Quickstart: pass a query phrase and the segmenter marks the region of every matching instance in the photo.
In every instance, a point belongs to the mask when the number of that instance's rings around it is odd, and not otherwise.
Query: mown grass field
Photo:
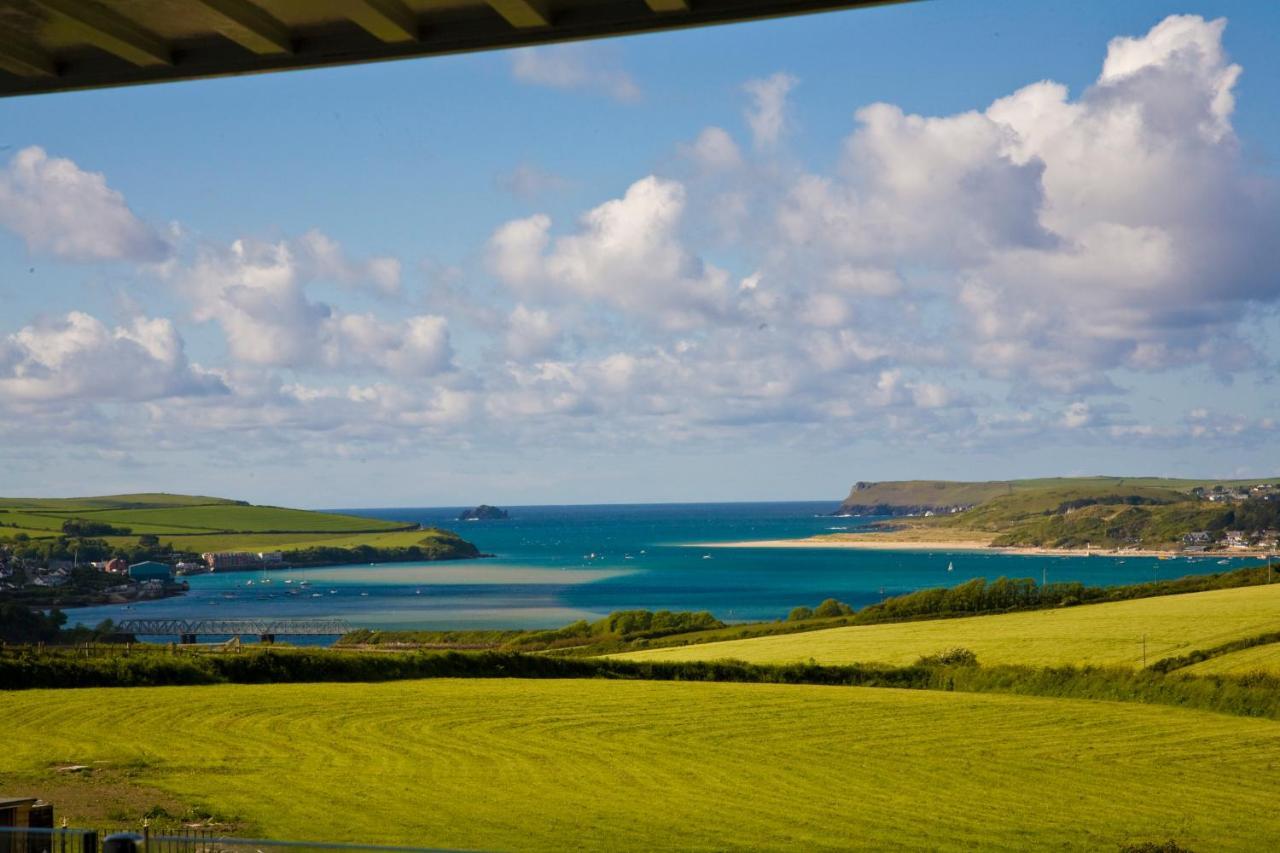
[[[11,537],[21,532],[33,539],[48,539],[60,536],[64,521],[78,519],[130,529],[129,537],[105,537],[110,544],[122,546],[133,543],[140,534],[153,534],[182,551],[256,550],[264,548],[349,547],[368,544],[377,547],[405,547],[419,543],[424,535],[403,522],[268,506],[255,506],[217,498],[156,494],[143,494],[87,498],[51,499],[0,498],[0,537]]]
[[[1280,837],[1280,813],[1272,802],[1280,779],[1280,723],[1158,706],[992,695],[808,686],[597,681],[434,680],[375,684],[259,685],[15,692],[4,696],[7,746],[0,754],[0,788],[14,795],[56,790],[73,825],[131,818],[154,802],[174,814],[189,806],[234,820],[242,833],[274,837],[493,849],[871,849],[1114,850],[1125,843],[1170,839],[1195,850],[1261,850]],[[59,774],[56,765],[89,764],[89,774]]]
[[[1182,669],[1181,672],[1199,675],[1241,675],[1257,672],[1280,675],[1280,643],[1272,643],[1230,653],[1209,659]]]
[[[1276,584],[1063,608],[961,618],[834,628],[811,632],[630,652],[618,657],[641,660],[711,660],[732,658],[754,663],[789,663],[813,660],[820,664],[881,663],[903,665],[954,646],[973,650],[982,664],[1073,665],[1142,665],[1144,634],[1148,662],[1280,629],[1280,584]]]
[[[233,505],[204,506],[117,510],[96,512],[89,516],[92,520],[127,526],[136,530],[150,530],[153,525],[190,530],[224,530],[242,532],[345,532],[359,530],[391,530],[404,527],[403,523],[278,507]]]
[[[322,534],[313,532],[293,533],[200,533],[158,536],[161,541],[172,543],[175,549],[197,553],[212,551],[256,551],[279,548],[298,549],[317,547],[341,547],[348,548],[364,545],[379,547],[406,547],[420,543],[430,534],[420,530],[408,530],[359,534],[342,532]],[[137,537],[104,537],[108,543],[123,545],[135,541]]]

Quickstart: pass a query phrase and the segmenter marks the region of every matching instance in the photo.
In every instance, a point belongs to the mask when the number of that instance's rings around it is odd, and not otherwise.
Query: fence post
[[[78,853],[97,853],[98,849],[97,836],[97,832],[92,830],[81,833],[81,849]]]
[[[143,836],[142,853],[149,853],[150,841],[150,821],[148,817],[144,817],[142,826],[143,828]]]

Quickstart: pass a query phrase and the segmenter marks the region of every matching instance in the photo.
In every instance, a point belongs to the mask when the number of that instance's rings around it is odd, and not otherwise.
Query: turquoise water
[[[268,586],[257,572],[193,576],[188,595],[132,605],[69,610],[70,620],[92,625],[104,618],[340,617],[359,628],[552,627],[622,609],[708,610],[726,621],[783,617],[791,607],[834,597],[859,607],[894,594],[1000,575],[1110,585],[1223,570],[1215,559],[1161,561],[1151,558],[1017,556],[966,552],[952,554],[841,549],[699,548],[696,543],[792,538],[856,528],[872,520],[826,517],[836,506],[831,502],[800,503],[570,506],[513,507],[510,520],[457,522],[458,508],[409,508],[344,511],[455,529],[494,558],[461,562],[351,566],[273,572]]]

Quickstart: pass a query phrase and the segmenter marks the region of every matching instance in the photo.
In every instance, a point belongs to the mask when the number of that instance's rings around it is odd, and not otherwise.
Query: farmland
[[[1211,658],[1186,668],[1185,673],[1201,675],[1241,675],[1257,672],[1263,672],[1280,676],[1280,643],[1269,643]]]
[[[1226,529],[1242,530],[1243,540],[1236,545],[1251,544],[1258,553],[1275,547],[1275,528],[1280,525],[1280,487],[1274,479],[1250,481],[1206,481],[1151,478],[1088,477],[986,482],[908,481],[856,484],[837,512],[842,514],[911,517],[873,525],[871,532],[812,537],[802,543],[812,546],[950,543],[954,546],[1071,549],[1095,548],[1175,552],[1187,544],[1185,536],[1196,531],[1202,534],[1201,546],[1223,543]]]
[[[1274,630],[1280,625],[1280,585],[1270,585],[985,616],[845,627],[801,633],[630,652],[623,657],[639,660],[708,660],[733,658],[754,663],[787,663],[813,660],[820,664],[877,663],[903,665],[954,646],[973,650],[982,664],[1073,665],[1142,665],[1144,635],[1148,662]]]
[[[745,849],[749,848],[1114,849],[1124,843],[1171,839],[1193,849],[1261,849],[1280,831],[1280,815],[1269,804],[1279,780],[1280,723],[1157,706],[1006,696],[816,686],[524,680],[415,680],[376,684],[264,685],[17,692],[5,697],[11,747],[0,760],[0,785],[13,794],[54,788],[73,823],[127,822],[155,803],[176,815],[189,807],[230,821],[243,834],[492,849]],[[71,779],[51,768],[65,762],[95,768]],[[119,726],[120,709],[128,707],[129,726]]]
[[[263,548],[348,547],[371,545],[378,547],[406,546],[421,541],[423,534],[417,532],[414,524],[270,506],[258,506],[224,499],[182,495],[142,494],[86,498],[50,499],[0,498],[0,538],[23,534],[33,540],[60,537],[64,523],[73,520],[104,524],[129,530],[130,536],[104,536],[110,545],[122,546],[147,533],[158,537],[162,544],[171,544],[175,550],[198,553],[210,550],[251,550]]]

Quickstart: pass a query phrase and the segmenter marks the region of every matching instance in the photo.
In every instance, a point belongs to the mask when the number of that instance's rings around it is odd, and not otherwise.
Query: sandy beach
[[[941,552],[939,553],[974,551],[1015,555],[1040,556],[1066,556],[1159,557],[1167,558],[1184,557],[1201,559],[1250,558],[1266,559],[1266,552],[1242,550],[1194,553],[1147,549],[1129,549],[1123,550],[1033,547],[996,547],[991,545],[991,538],[943,539],[893,539],[891,534],[834,534],[797,539],[754,540],[726,542],[694,543],[689,547],[712,548],[809,548]]]

